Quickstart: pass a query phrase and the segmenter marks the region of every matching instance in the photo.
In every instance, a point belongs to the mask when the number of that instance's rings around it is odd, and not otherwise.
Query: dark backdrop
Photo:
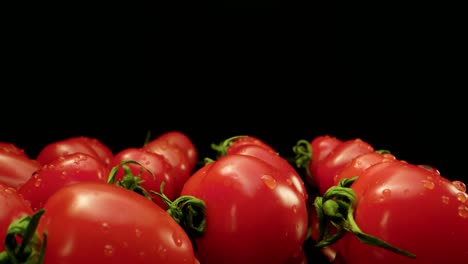
[[[317,135],[330,134],[343,139],[362,138],[378,148],[389,149],[397,156],[410,162],[432,164],[450,179],[466,179],[463,150],[467,149],[465,119],[465,100],[461,90],[466,84],[460,65],[466,58],[466,41],[462,38],[459,8],[446,6],[363,4],[336,2],[299,4],[287,6],[274,1],[241,2],[225,1],[207,8],[193,5],[174,8],[161,8],[154,3],[145,5],[144,9],[124,6],[98,9],[82,8],[87,12],[39,12],[19,10],[6,42],[10,46],[5,51],[2,94],[0,140],[17,143],[33,156],[47,143],[74,135],[86,135],[99,138],[115,151],[131,146],[141,145],[148,130],[154,135],[172,129],[182,130],[191,137],[203,156],[211,155],[209,144],[239,134],[255,135],[273,145],[285,156],[293,155],[291,149],[298,139],[311,139]],[[21,24],[31,14],[37,15]]]

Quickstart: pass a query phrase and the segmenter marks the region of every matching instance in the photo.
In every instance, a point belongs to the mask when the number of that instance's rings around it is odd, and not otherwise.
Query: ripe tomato
[[[234,136],[225,140],[218,144],[211,144],[211,148],[216,151],[219,157],[238,152],[240,147],[241,148],[247,145],[255,145],[260,146],[264,148],[273,152],[276,152],[270,145],[261,140],[256,137],[250,135],[246,136],[243,135],[239,136]]]
[[[198,152],[195,146],[189,136],[184,133],[176,130],[172,130],[159,135],[155,140],[165,142],[169,145],[176,146],[181,149],[183,153],[187,156],[189,166],[188,171],[192,172],[197,164]]]
[[[139,164],[128,163],[124,165],[128,167],[131,172],[130,177],[138,176],[141,182],[135,184],[134,179],[129,182],[134,187],[139,187],[135,185],[138,185],[144,189],[150,196],[152,200],[163,208],[167,208],[167,206],[161,198],[160,196],[154,195],[151,191],[159,192],[160,190],[161,183],[164,182],[164,194],[171,200],[176,198],[175,187],[175,179],[171,165],[168,162],[162,155],[144,150],[143,148],[128,148],[122,150],[115,155],[111,163],[112,167],[116,167],[122,162],[129,160],[135,161],[143,165],[147,169],[143,169]],[[117,167],[114,177],[114,181],[119,181],[124,179],[126,172],[123,167]],[[151,175],[147,170],[152,171]]]
[[[41,149],[36,159],[38,161],[43,165],[51,162],[59,157],[70,154],[75,153],[82,153],[87,154],[96,158],[102,162],[107,166],[109,166],[111,159],[112,161],[113,154],[109,147],[104,144],[95,138],[91,138],[81,136],[77,137],[73,137],[62,140],[56,141],[48,144]]]
[[[33,174],[34,175],[17,190],[25,199],[31,203],[31,207],[35,211],[43,207],[48,198],[56,191],[66,185],[72,184],[83,181],[96,181],[106,183],[110,170],[104,163],[92,156],[81,153],[75,153],[63,156],[62,156],[43,166]]]
[[[230,151],[228,155],[236,154],[252,156],[260,159],[268,163],[281,172],[285,175],[292,184],[292,185],[298,192],[302,194],[305,199],[307,199],[308,195],[305,185],[301,177],[295,169],[290,163],[271,148],[265,148],[264,146],[257,144],[243,144]]]
[[[40,163],[36,160],[29,158],[23,150],[17,147],[13,144],[4,142],[0,144],[0,182],[6,184],[15,188],[19,188],[23,184],[31,177],[33,173],[41,167]]]
[[[296,155],[295,159],[297,168],[304,168],[306,172],[306,176],[305,179],[309,186],[317,188],[318,187],[317,176],[317,167],[328,154],[339,145],[344,141],[329,135],[323,135],[314,138],[310,143],[306,140],[299,140],[293,149]]]
[[[5,250],[4,243],[5,238],[9,227],[12,222],[21,218],[25,216],[32,215],[33,211],[28,202],[25,201],[18,193],[16,189],[12,187],[2,183],[0,183],[0,238],[2,238],[2,243],[0,243],[0,252],[3,252]]]
[[[468,263],[468,248],[465,243],[461,243],[468,235],[468,195],[464,184],[457,182],[452,182],[438,174],[422,167],[398,160],[387,162],[381,162],[367,168],[350,187],[355,193],[355,207],[353,215],[356,224],[364,233],[369,234],[408,252],[415,254],[416,258],[411,258],[380,247],[373,246],[363,243],[350,233],[346,233],[338,243],[339,253],[347,264],[394,263],[406,264],[449,263]]]
[[[345,165],[337,175],[335,175],[334,181],[334,185],[336,185],[343,179],[350,179],[354,177],[362,174],[366,169],[375,164],[382,162],[387,162],[396,160],[396,158],[393,154],[386,152],[382,152],[374,151],[376,152],[371,152],[360,155],[354,158],[352,161]]]
[[[175,195],[178,197],[184,185],[191,175],[190,169],[192,166],[186,154],[186,150],[184,150],[164,139],[155,138],[142,147],[144,150],[158,154],[163,156],[169,163],[172,167],[175,181]]]
[[[202,264],[222,263],[226,264],[237,263],[273,263],[283,264],[300,251],[307,233],[308,219],[305,197],[293,185],[283,173],[261,159],[247,155],[231,154],[220,158],[206,165],[194,173],[184,186],[181,196],[187,195],[199,198],[206,204],[206,226],[202,237],[195,238],[198,258]]]
[[[334,185],[334,178],[343,168],[345,166],[355,158],[363,154],[373,152],[374,150],[372,146],[368,143],[360,139],[352,139],[344,142],[335,147],[321,162],[317,164],[317,175],[316,177],[318,185],[318,190],[319,194],[323,194],[327,189]]]
[[[44,264],[66,263],[71,264],[94,263],[106,264],[151,263],[180,264],[186,263],[193,264],[198,263],[194,255],[193,245],[185,232],[178,223],[174,221],[166,211],[141,195],[115,185],[95,182],[83,182],[66,186],[53,194],[44,206],[45,213],[40,220],[39,227],[48,234],[47,246],[45,254]]]

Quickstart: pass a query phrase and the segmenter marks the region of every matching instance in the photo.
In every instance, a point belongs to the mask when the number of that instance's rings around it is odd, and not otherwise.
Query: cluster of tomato
[[[468,197],[465,184],[459,180],[451,181],[441,175],[436,168],[423,164],[414,164],[398,159],[387,150],[376,150],[368,143],[360,139],[342,140],[325,134],[310,140],[300,140],[293,148],[296,154],[296,166],[305,170],[305,180],[309,186],[315,187],[316,192],[312,200],[314,210],[310,210],[311,238],[332,263],[360,264],[369,263],[468,263],[468,245],[465,241],[468,236]]]
[[[318,259],[311,258],[309,244],[320,251],[328,263],[441,263],[468,263],[468,246],[462,242],[468,235],[468,207],[466,187],[462,182],[446,180],[434,167],[406,163],[386,151],[377,151],[369,144],[359,139],[345,141],[326,135],[309,141],[300,139],[293,149],[296,154],[294,162],[279,155],[272,146],[252,136],[237,136],[210,146],[219,154],[214,158],[201,161],[196,147],[188,136],[179,131],[170,131],[140,145],[114,152],[96,138],[74,137],[47,144],[34,159],[12,143],[0,142],[0,236],[5,240],[0,245],[0,263],[82,263],[86,261],[101,263],[205,263],[263,263],[296,264],[317,263]]]

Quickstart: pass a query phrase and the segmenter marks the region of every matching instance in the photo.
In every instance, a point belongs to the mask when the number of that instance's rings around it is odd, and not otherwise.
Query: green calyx
[[[162,198],[165,203],[168,207],[167,211],[170,216],[184,229],[192,240],[195,238],[203,236],[205,231],[206,223],[206,206],[203,200],[196,198],[196,197],[187,195],[179,197],[172,202],[163,192],[164,186],[164,182],[161,184],[160,192],[150,191]]]
[[[30,216],[25,216],[12,222],[9,227],[4,242],[5,246],[5,250],[0,253],[0,264],[42,264],[44,258],[47,241],[47,233],[42,234],[42,242],[36,231],[40,218],[46,210],[40,208],[37,212]]]
[[[228,138],[220,143],[218,144],[211,143],[211,148],[217,152],[217,158],[221,157],[222,156],[226,156],[227,154],[227,150],[229,147],[233,142],[234,141],[240,138],[247,137],[246,135],[237,135],[239,136],[235,136]]]
[[[142,171],[145,170],[154,178],[154,174],[142,164],[136,161],[132,160],[124,160],[112,168],[108,178],[107,183],[111,184],[115,184],[117,186],[130,190],[139,194],[152,201],[152,197],[147,190],[140,185],[144,182],[141,178]],[[136,164],[140,166],[140,170],[139,175],[135,176],[129,167],[125,165],[130,163],[131,164]],[[124,175],[122,179],[116,182],[115,181],[116,173],[121,166],[124,171]]]
[[[354,219],[354,212],[357,202],[357,198],[355,193],[349,186],[358,178],[356,177],[349,179],[344,179],[336,186],[331,187],[324,193],[323,197],[316,197],[314,204],[317,214],[319,228],[316,246],[322,248],[332,244],[344,236],[345,232],[349,232],[354,235],[357,239],[366,244],[383,248],[402,255],[412,258],[416,257],[414,254],[394,246],[376,237],[361,231]],[[336,232],[331,232],[331,227],[335,227]]]
[[[297,168],[301,168],[305,170],[308,177],[311,177],[310,166],[309,168],[312,158],[312,148],[310,144],[307,140],[302,139],[297,142],[295,146],[293,146],[293,152],[296,154],[294,158],[295,163]]]

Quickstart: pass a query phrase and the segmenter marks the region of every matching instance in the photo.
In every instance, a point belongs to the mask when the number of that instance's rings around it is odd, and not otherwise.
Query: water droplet
[[[391,196],[391,190],[389,189],[385,189],[382,191],[382,195],[385,197],[383,198],[387,198]]]
[[[136,227],[135,232],[136,237],[141,237],[142,233],[143,232],[139,229],[137,228]]]
[[[114,247],[111,245],[108,244],[104,246],[104,255],[107,256],[112,256],[114,253]]]
[[[457,189],[458,190],[462,192],[466,192],[467,189],[465,184],[461,181],[455,180],[457,181],[453,181],[452,183]]]
[[[268,175],[263,175],[261,178],[262,180],[268,188],[273,189],[275,188],[277,183],[276,182],[276,181],[272,176]]]
[[[40,187],[42,182],[42,179],[41,178],[37,178],[34,183],[35,188],[36,187]]]
[[[104,231],[109,231],[110,230],[110,226],[109,223],[105,222],[102,222],[101,225],[102,229],[106,230]]]
[[[292,184],[292,179],[291,178],[287,178],[286,181],[286,182],[288,185],[292,185],[293,183]]]
[[[460,192],[456,194],[457,200],[461,202],[461,203],[465,203],[467,201],[468,197],[467,198],[468,194],[463,192]]]
[[[442,198],[442,202],[445,204],[448,204],[450,199],[450,197],[444,195],[440,198]]]
[[[4,190],[5,194],[6,193],[12,194],[16,192],[16,191],[17,190],[12,187],[6,187]]]
[[[423,181],[423,186],[427,189],[431,190],[434,189],[435,185],[433,181],[429,180],[423,180],[422,183]]]
[[[297,213],[297,206],[295,205],[292,207],[293,213]]]
[[[465,205],[460,205],[458,208],[458,212],[459,216],[461,216],[463,218],[468,218],[468,207]]]
[[[67,172],[66,171],[62,171],[60,175],[60,176],[62,179],[66,179],[67,177]]]

